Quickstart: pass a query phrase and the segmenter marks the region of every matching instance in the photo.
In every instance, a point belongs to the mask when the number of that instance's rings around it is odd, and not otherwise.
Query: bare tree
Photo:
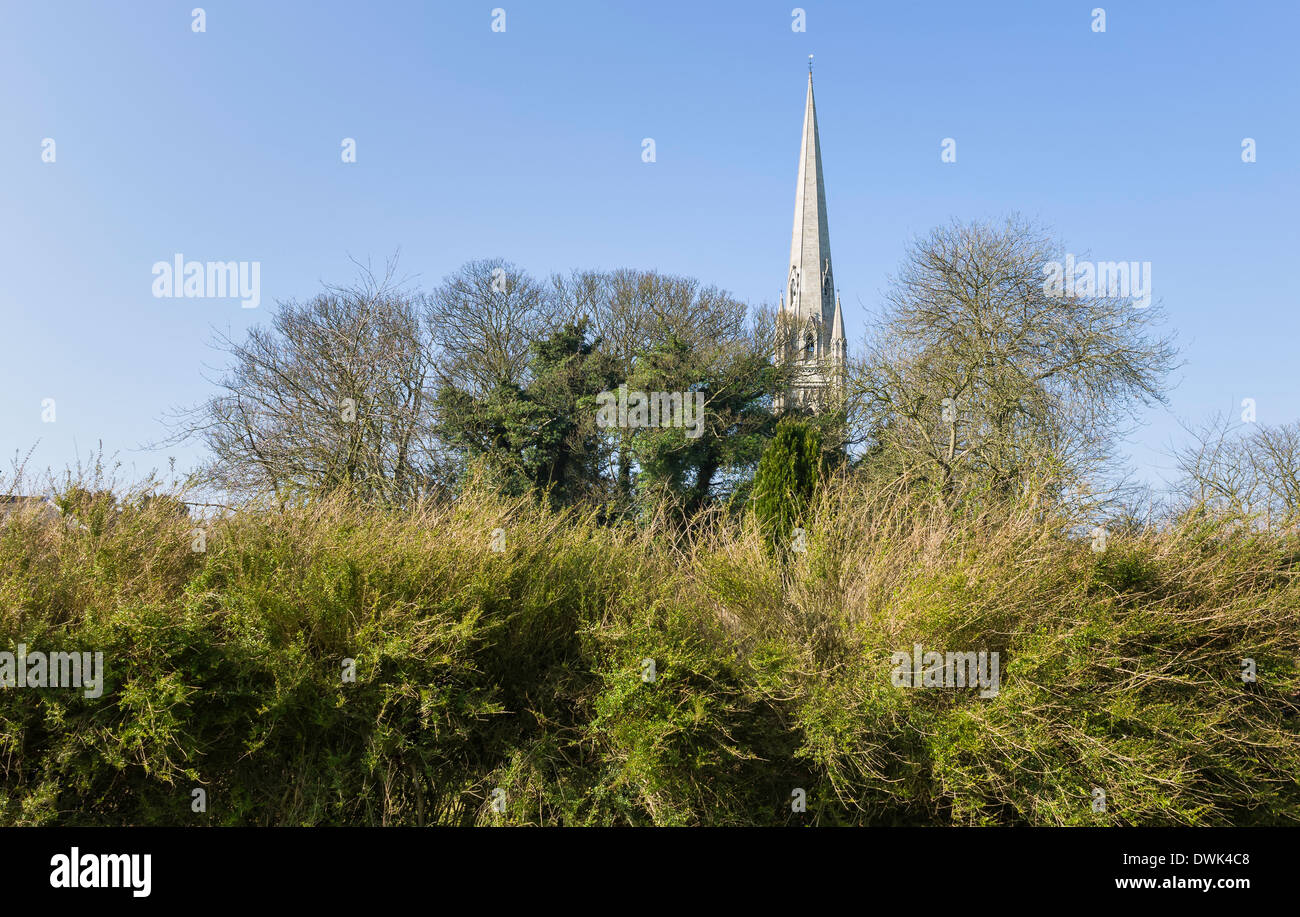
[[[719,288],[702,284],[694,278],[630,269],[618,269],[610,272],[582,271],[552,278],[553,297],[558,310],[566,315],[587,320],[599,351],[609,356],[620,380],[633,379],[644,355],[675,339],[696,356],[696,366],[710,367],[734,364],[737,348],[752,347],[757,337],[746,305]],[[634,459],[630,430],[609,429],[614,479],[623,497],[631,496]],[[770,335],[764,339],[760,353],[770,349]]]
[[[365,269],[354,286],[330,287],[310,301],[281,303],[269,327],[255,326],[241,343],[219,335],[217,344],[231,356],[231,365],[216,382],[218,394],[174,418],[173,439],[199,437],[213,453],[201,475],[210,485],[232,492],[271,492],[281,495],[318,493],[340,489],[366,499],[402,501],[429,487],[440,457],[428,417],[433,352],[422,313],[423,301],[395,283],[393,263],[380,278]]]
[[[497,259],[469,261],[443,281],[426,302],[426,327],[438,352],[437,371],[440,385],[450,385],[469,394],[482,395],[503,384],[524,384],[530,346],[561,326],[567,316],[550,291],[512,263]]]
[[[944,489],[964,480],[980,480],[1006,490],[1031,473],[1047,473],[1064,485],[1097,471],[1110,457],[1114,440],[1139,406],[1163,401],[1162,379],[1175,363],[1172,339],[1154,334],[1158,307],[1139,308],[1128,297],[1053,295],[1044,282],[1046,264],[1061,259],[1061,249],[1040,229],[1013,216],[1002,225],[958,224],[940,228],[914,245],[891,289],[863,357],[852,364],[850,394],[856,406],[857,435],[877,451],[881,462],[927,474]]]
[[[330,287],[309,302],[280,304],[269,327],[254,327],[242,342],[218,335],[217,345],[232,358],[212,398],[174,417],[172,441],[196,437],[213,453],[200,478],[211,487],[238,493],[312,494],[341,489],[370,500],[397,501],[453,484],[460,456],[439,437],[448,419],[437,415],[453,401],[437,395],[455,391],[473,400],[503,397],[530,388],[534,351],[569,322],[586,320],[595,332],[597,351],[620,379],[631,379],[642,356],[665,344],[688,349],[701,375],[690,382],[719,384],[715,370],[736,364],[737,348],[766,353],[769,341],[748,318],[746,306],[719,290],[690,279],[637,271],[577,272],[543,286],[507,261],[487,260],[466,263],[426,297],[396,283],[392,264],[381,278],[365,270],[354,287]],[[635,456],[624,430],[601,433],[612,456],[610,467],[624,497],[632,495]]]
[[[1239,515],[1256,517],[1261,524],[1268,527],[1293,523],[1300,517],[1300,422],[1276,426],[1260,425],[1247,428],[1233,422],[1229,415],[1215,414],[1197,428],[1189,428],[1190,441],[1172,451],[1180,476],[1175,486],[1178,493],[1192,504]]]
[[[604,351],[614,357],[625,376],[632,375],[638,355],[673,336],[692,348],[722,348],[745,332],[746,306],[721,289],[702,285],[698,279],[622,268],[611,272],[575,272],[566,278],[556,276],[552,282],[558,298],[569,312],[587,318]]]

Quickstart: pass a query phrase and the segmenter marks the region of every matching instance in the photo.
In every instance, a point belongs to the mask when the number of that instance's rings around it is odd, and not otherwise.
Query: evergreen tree
[[[751,505],[765,539],[774,553],[790,547],[794,528],[806,525],[813,497],[823,474],[822,435],[819,429],[805,420],[787,417],[778,424],[775,435],[761,457],[753,486]]]
[[[694,348],[672,334],[641,356],[628,388],[648,392],[677,392],[690,402],[698,397],[705,405],[702,417],[695,417],[695,429],[665,426],[630,431],[628,438],[639,472],[639,490],[643,505],[656,505],[656,501],[669,498],[685,518],[741,487],[760,458],[765,441],[776,423],[771,413],[771,393],[776,383],[776,371],[765,352],[741,342]]]
[[[596,395],[615,384],[610,361],[594,351],[587,339],[585,322],[570,324],[531,346],[525,386],[504,381],[479,398],[449,386],[437,398],[442,434],[468,458],[483,460],[503,491],[511,495],[548,490],[555,505],[566,505],[601,495],[602,440],[595,425]]]

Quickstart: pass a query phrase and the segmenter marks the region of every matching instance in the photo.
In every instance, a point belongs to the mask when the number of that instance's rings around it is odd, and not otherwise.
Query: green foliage
[[[770,396],[777,374],[765,353],[746,348],[715,349],[694,348],[671,334],[640,357],[628,388],[648,392],[681,392],[687,400],[701,394],[705,408],[695,430],[672,426],[639,429],[632,432],[632,451],[640,470],[638,485],[643,507],[657,508],[661,501],[671,501],[684,515],[692,515],[741,484],[753,469],[775,424],[770,409]]]
[[[1205,519],[1114,537],[1102,555],[1035,504],[988,506],[960,518],[935,500],[843,482],[821,487],[806,508],[819,522],[809,553],[776,567],[753,526],[719,515],[688,544],[659,530],[595,524],[594,517],[467,490],[452,504],[388,512],[334,499],[265,512],[250,507],[216,520],[186,519],[165,501],[119,500],[98,531],[28,515],[0,524],[0,649],[103,652],[106,677],[102,697],[64,688],[0,689],[0,825],[482,825],[1300,824],[1300,587],[1296,536],[1253,532]],[[900,688],[892,682],[894,652],[926,649],[1001,653],[1001,691]],[[190,550],[194,526],[207,528],[206,553]],[[192,811],[192,789],[207,790],[207,812]],[[1256,660],[1257,681],[1240,680],[1244,658]],[[1092,811],[1093,788],[1106,790],[1107,811]],[[807,812],[792,811],[792,793],[806,791]]]
[[[113,492],[107,489],[93,489],[78,485],[72,485],[60,492],[54,503],[64,515],[80,524],[88,526],[96,535],[101,534],[117,511],[117,499]]]
[[[531,346],[527,386],[504,380],[479,398],[449,386],[440,392],[437,405],[444,435],[470,458],[485,461],[500,491],[510,495],[547,491],[555,506],[571,505],[583,497],[598,496],[602,447],[595,425],[597,395],[614,384],[612,364],[607,356],[596,353],[587,338],[585,321],[568,325]]]
[[[789,546],[793,529],[808,522],[808,512],[824,468],[821,446],[822,436],[820,430],[803,420],[787,418],[781,421],[773,438],[762,455],[754,481],[751,502],[755,516],[765,539],[773,551]]]
[[[1158,583],[1158,573],[1153,567],[1150,559],[1141,551],[1132,547],[1112,547],[1098,555],[1095,571],[1097,585],[1120,593],[1143,592],[1155,587]]]

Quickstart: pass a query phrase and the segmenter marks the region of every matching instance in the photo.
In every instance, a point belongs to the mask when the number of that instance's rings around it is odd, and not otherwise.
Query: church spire
[[[819,135],[810,61],[799,163],[791,247],[790,269],[787,282],[788,306],[799,319],[817,318],[828,329],[833,315],[834,300],[825,188],[822,167]]]
[[[783,360],[800,363],[802,381],[792,384],[793,402],[816,408],[823,403],[834,374],[825,372],[824,363],[842,364],[846,355],[842,316],[839,312],[831,258],[825,187],[821,156],[819,130],[813,87],[812,60],[810,55],[789,264],[783,312],[789,332]],[[786,402],[785,397],[777,397],[776,408],[782,411]]]

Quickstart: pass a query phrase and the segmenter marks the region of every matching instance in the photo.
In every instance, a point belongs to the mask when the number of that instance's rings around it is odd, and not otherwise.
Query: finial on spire
[[[813,63],[814,55],[809,53],[809,63],[808,65],[810,78],[813,71]]]

